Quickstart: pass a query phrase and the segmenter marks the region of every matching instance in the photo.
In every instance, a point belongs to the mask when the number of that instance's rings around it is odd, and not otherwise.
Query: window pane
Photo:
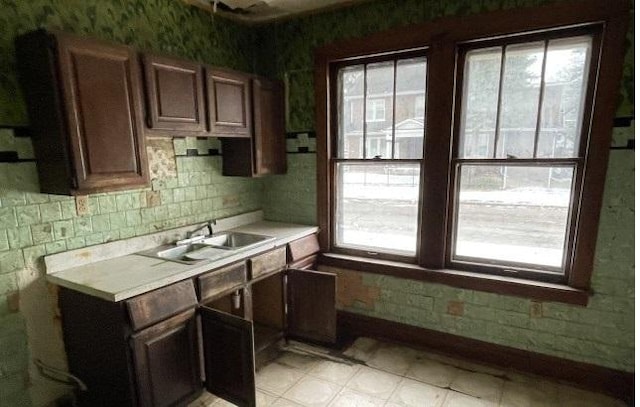
[[[586,72],[590,55],[591,37],[578,37],[549,41],[545,71],[545,83],[540,122],[540,128],[537,157],[576,157],[579,149],[579,135],[584,107],[584,101],[587,78]]]
[[[367,64],[366,77],[367,110],[366,115],[367,120],[366,127],[366,132],[367,148],[365,154],[365,158],[372,158],[379,156],[382,158],[391,158],[391,143],[386,137],[389,128],[392,124],[392,105],[394,86],[394,65],[393,61],[386,62]]]
[[[461,127],[460,158],[493,158],[493,153],[496,125],[502,51],[501,47],[496,47],[471,51],[466,55],[463,90],[463,101],[461,116]]]
[[[424,133],[426,78],[426,58],[416,58],[397,61],[395,108],[395,135],[394,158],[403,159],[422,159]]]
[[[496,154],[497,158],[529,158],[533,157],[535,134],[537,121],[544,48],[544,42],[531,43],[506,46],[500,110],[498,142]]]
[[[380,163],[338,163],[336,170],[336,214],[335,219],[336,245],[340,247],[360,249],[368,251],[390,253],[412,256],[416,254],[420,171],[420,165],[411,163],[394,164]]]
[[[363,125],[364,103],[364,65],[357,65],[343,68],[339,71],[337,77],[338,93],[338,144],[337,155],[341,158],[363,158]]]
[[[560,271],[563,264],[567,226],[574,171],[573,166],[553,166],[545,167],[535,166],[462,165],[459,172],[459,190],[457,206],[457,226],[453,259],[468,258],[481,259],[494,264],[503,264],[516,263],[550,268]]]

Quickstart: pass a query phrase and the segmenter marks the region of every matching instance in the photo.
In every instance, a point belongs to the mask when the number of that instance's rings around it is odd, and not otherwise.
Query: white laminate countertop
[[[52,283],[90,295],[116,302],[138,295],[231,263],[235,262],[276,247],[282,246],[292,241],[317,232],[318,227],[265,221],[261,221],[230,229],[234,231],[272,236],[276,239],[248,250],[242,250],[230,251],[229,256],[211,261],[203,261],[190,265],[162,259],[148,257],[136,254],[130,254],[66,269],[47,274],[47,280]]]

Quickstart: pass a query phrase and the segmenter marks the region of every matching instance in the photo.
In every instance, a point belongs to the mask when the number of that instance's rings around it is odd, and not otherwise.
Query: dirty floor
[[[367,338],[360,338],[341,354],[293,342],[285,348],[278,358],[258,371],[256,375],[257,406],[290,407],[302,406],[314,407],[481,407],[625,407],[626,403],[603,395],[586,391],[540,377],[491,367]],[[232,404],[205,392],[199,399],[188,407],[224,407]]]

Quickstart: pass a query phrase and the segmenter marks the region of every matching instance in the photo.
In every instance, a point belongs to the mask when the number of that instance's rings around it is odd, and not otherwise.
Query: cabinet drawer
[[[192,280],[186,280],[148,293],[126,301],[126,305],[129,313],[132,327],[136,331],[163,320],[178,313],[197,306],[197,300],[195,292],[195,288]]]
[[[200,299],[203,300],[213,297],[218,294],[220,294],[232,288],[246,283],[247,279],[246,265],[244,261],[243,262],[221,268],[201,276],[198,279],[198,286]]]
[[[282,269],[286,266],[286,247],[282,247],[254,257],[249,260],[251,276],[251,279],[255,279],[258,276]]]
[[[287,248],[288,262],[292,263],[317,253],[320,249],[316,233],[311,235],[307,236],[288,243]]]

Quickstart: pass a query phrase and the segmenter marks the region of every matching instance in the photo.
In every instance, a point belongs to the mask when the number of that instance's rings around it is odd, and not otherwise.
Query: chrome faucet
[[[194,243],[204,239],[206,237],[213,234],[213,226],[216,225],[216,220],[214,219],[200,226],[196,229],[187,233],[187,237],[185,239],[177,241],[175,244],[179,246]],[[203,235],[202,232],[206,227],[206,231]]]
[[[198,236],[208,236],[213,234],[213,226],[216,225],[216,221],[217,220],[213,219],[208,222],[200,226],[196,229],[192,231],[187,233],[187,238],[191,239],[192,238]],[[207,233],[203,235],[200,233],[205,227],[206,229],[208,233]]]

